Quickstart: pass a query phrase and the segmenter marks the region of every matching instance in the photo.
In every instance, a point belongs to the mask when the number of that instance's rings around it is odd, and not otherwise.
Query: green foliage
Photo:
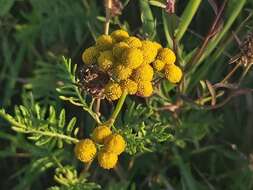
[[[59,69],[60,69],[60,73],[59,78],[63,84],[62,83],[61,87],[57,88],[57,90],[60,94],[60,99],[67,101],[68,101],[76,106],[81,106],[84,111],[88,112],[93,119],[98,123],[100,123],[99,117],[96,113],[92,111],[92,108],[94,101],[93,99],[89,106],[86,100],[87,96],[81,92],[80,88],[78,85],[78,80],[76,77],[76,73],[77,65],[72,65],[70,59],[68,60],[64,58],[63,57],[63,61]]]
[[[79,142],[75,137],[71,137],[72,135],[76,136],[78,128],[74,128],[76,122],[76,118],[72,118],[68,124],[65,120],[66,114],[63,108],[58,116],[55,109],[52,105],[49,110],[45,107],[41,107],[37,104],[32,105],[32,107],[26,107],[22,105],[15,107],[15,116],[12,116],[6,113],[4,109],[0,110],[0,116],[7,120],[12,126],[13,130],[19,133],[23,133],[28,135],[28,139],[35,141],[36,146],[44,146],[46,145],[51,148],[57,144],[59,148],[63,147],[63,142],[70,143],[68,144]]]
[[[56,170],[54,178],[61,186],[54,186],[48,189],[49,190],[89,190],[98,189],[102,188],[100,186],[96,184],[91,182],[87,182],[87,178],[86,180],[85,176],[80,176],[78,179],[77,172],[72,166],[60,166],[62,167],[56,168]]]

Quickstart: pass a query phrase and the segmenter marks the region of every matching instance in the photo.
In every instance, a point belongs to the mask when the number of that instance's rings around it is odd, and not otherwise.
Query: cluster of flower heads
[[[120,134],[112,133],[112,132],[109,127],[105,126],[97,126],[93,131],[91,137],[91,139],[88,138],[81,140],[76,144],[75,149],[75,151],[76,158],[85,163],[91,162],[95,157],[97,155],[98,159],[98,162],[101,167],[105,169],[109,169],[113,168],[116,164],[118,160],[118,156],[125,150],[126,144],[125,140],[124,139]],[[98,153],[97,153],[97,149],[99,149]]]
[[[153,88],[152,81],[154,76],[154,72],[163,72],[166,78],[172,83],[177,83],[181,80],[182,72],[180,68],[174,64],[176,59],[174,52],[168,48],[163,48],[159,43],[146,40],[141,40],[137,37],[131,36],[124,30],[117,30],[108,35],[102,35],[97,38],[95,46],[90,47],[85,50],[82,55],[83,62],[86,64],[97,64],[102,71],[108,73],[110,77],[110,81],[105,85],[104,93],[106,98],[111,101],[119,99],[123,91],[127,91],[131,95],[135,94],[144,97],[149,97],[153,92]]]

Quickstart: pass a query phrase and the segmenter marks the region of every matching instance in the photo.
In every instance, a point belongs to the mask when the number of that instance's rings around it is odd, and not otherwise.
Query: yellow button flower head
[[[114,82],[110,82],[105,86],[105,90],[104,92],[106,97],[109,101],[113,101],[119,99],[121,97],[122,93],[122,92],[121,88],[119,84]]]
[[[134,48],[138,48],[142,47],[142,43],[141,40],[136,37],[130,36],[132,37],[130,37],[123,41],[129,45],[129,47]]]
[[[105,151],[115,153],[117,155],[121,154],[125,149],[126,145],[126,143],[123,137],[119,134],[112,134],[106,138],[104,142],[105,142]]]
[[[171,65],[165,65],[165,77],[172,83],[177,83],[181,80],[183,73],[182,75],[182,70],[177,66],[173,64]]]
[[[153,91],[153,87],[151,82],[147,81],[140,81],[138,84],[137,96],[138,95],[144,97],[148,97],[152,95]]]
[[[165,64],[166,63],[160,60],[155,60],[152,64],[153,68],[157,70],[158,71],[160,71],[164,69]]]
[[[164,48],[160,50],[158,54],[157,59],[158,59],[166,63],[167,64],[174,64],[176,60],[176,58],[175,54],[171,49],[167,48]]]
[[[122,89],[125,90],[131,95],[135,94],[137,91],[138,86],[137,83],[130,79],[125,80],[121,81],[121,82],[120,84]]]
[[[112,31],[111,35],[113,39],[113,41],[118,42],[122,41],[129,37],[129,35],[126,31],[122,30],[117,30],[113,32]]]
[[[152,67],[150,65],[146,64],[143,64],[135,70],[134,71],[132,75],[132,76],[135,82],[136,80],[136,82],[143,81],[152,81],[154,72]]]
[[[111,49],[113,45],[112,38],[110,35],[102,35],[98,37],[96,41],[96,47],[101,51],[107,50]]]
[[[104,126],[99,126],[94,129],[92,133],[92,138],[95,142],[100,143],[102,143],[106,137],[108,137],[112,133],[109,127],[102,125]]]
[[[157,42],[153,42],[154,46],[156,47],[158,51],[161,49],[162,49],[162,45],[161,44]]]
[[[142,42],[142,46],[141,51],[142,49],[143,55],[144,63],[149,64],[154,61],[157,55],[158,51],[157,44],[155,44],[151,41],[147,40],[143,41]]]
[[[97,60],[97,58],[99,54],[99,52],[97,48],[92,46],[93,47],[90,47],[86,49],[85,50],[82,55],[82,59],[85,64],[95,64]]]
[[[102,150],[102,151],[98,153],[98,162],[101,167],[105,169],[109,169],[114,168],[117,163],[118,159],[118,158],[117,154],[111,153],[112,152],[107,152]]]
[[[141,51],[139,49],[135,48],[130,48],[126,50],[125,50],[122,55],[121,60],[122,63],[127,67],[132,68],[130,69],[135,69],[140,66],[143,62],[143,55]]]
[[[120,43],[115,44],[113,48],[113,54],[116,58],[120,58],[122,55],[123,51],[124,51],[129,48],[129,45],[127,43],[123,42],[118,42]]]
[[[114,59],[113,60],[113,56],[112,51],[108,50],[101,52],[98,58],[98,62],[99,68],[103,71],[107,71],[112,67]]]
[[[129,68],[121,64],[117,65],[113,70],[113,75],[116,79],[120,80],[124,80],[130,77],[131,73],[132,73],[132,69]]]
[[[94,157],[96,153],[96,147],[93,141],[89,139],[83,139],[85,140],[80,140],[75,146],[75,147],[74,151],[77,158],[78,159],[81,161],[86,163],[87,162],[91,161]]]

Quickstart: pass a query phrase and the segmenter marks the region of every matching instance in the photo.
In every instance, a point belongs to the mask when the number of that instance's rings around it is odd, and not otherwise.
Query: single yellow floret
[[[98,162],[101,167],[105,169],[109,169],[114,168],[117,163],[118,159],[118,158],[117,154],[111,153],[112,152],[107,152],[103,150],[99,152],[98,155]]]
[[[151,82],[147,81],[140,81],[138,84],[137,96],[138,95],[144,97],[148,97],[152,95],[153,91],[153,87]]]
[[[104,147],[107,152],[111,152],[116,154],[118,155],[122,153],[125,149],[126,145],[126,143],[123,137],[119,134],[112,134],[106,138],[104,142],[105,142],[105,147]]]
[[[141,48],[142,47],[142,43],[140,39],[136,37],[130,36],[132,37],[130,37],[123,41],[129,45],[129,47],[134,48]]]
[[[110,82],[105,86],[105,90],[104,92],[107,99],[107,100],[112,101],[116,100],[120,98],[122,94],[122,92],[121,88],[119,84],[114,82]]]
[[[113,70],[113,75],[116,79],[122,81],[120,80],[125,80],[125,79],[129,78],[132,72],[132,69],[129,68],[121,64],[118,64]]]
[[[143,62],[147,64],[149,64],[154,61],[157,55],[158,51],[157,45],[151,41],[147,40],[143,41],[142,40],[142,45],[141,49],[143,53]]]
[[[143,62],[143,55],[141,51],[139,49],[135,48],[129,48],[125,50],[122,54],[122,56],[120,60],[125,66],[131,68],[131,69],[135,69],[140,66]]]
[[[109,35],[102,35],[98,37],[96,41],[96,45],[97,49],[100,49],[98,50],[103,51],[111,49],[113,45],[112,37]]]
[[[98,58],[98,63],[99,67],[101,70],[106,72],[107,71],[112,67],[114,60],[113,55],[111,50],[109,50],[101,52]]]
[[[154,72],[152,67],[150,65],[146,64],[142,64],[141,66],[134,70],[133,74],[132,75],[132,76],[135,82],[136,80],[136,82],[143,81],[152,81]]]
[[[102,125],[104,126],[99,126],[94,129],[92,133],[92,138],[95,142],[100,143],[102,143],[106,137],[108,137],[112,133],[109,127]]]
[[[111,33],[111,37],[112,37],[114,42],[119,42],[124,40],[129,37],[129,35],[126,31],[122,30],[117,30]]]
[[[157,59],[158,59],[166,63],[167,64],[174,64],[176,60],[176,58],[175,54],[171,49],[167,48],[164,48],[160,50],[158,54]]]
[[[137,91],[138,86],[136,82],[130,79],[125,80],[121,81],[120,85],[121,85],[122,90],[125,90],[131,95],[135,94]]]
[[[169,65],[165,65],[165,77],[172,83],[178,83],[181,79],[183,74],[181,69],[177,66],[173,64]]]
[[[97,58],[99,54],[99,52],[97,48],[92,46],[93,47],[90,47],[84,50],[83,54],[82,55],[82,59],[85,64],[95,64],[97,60]]]
[[[120,58],[121,57],[123,52],[130,47],[129,46],[127,43],[123,42],[118,42],[120,43],[116,43],[113,47],[113,54],[116,58]]]
[[[74,149],[75,155],[79,160],[86,163],[92,161],[96,153],[97,152],[96,147],[93,141],[89,139],[84,139],[82,140],[81,140],[76,144]]]
[[[165,64],[166,63],[160,60],[155,60],[152,64],[153,68],[158,71],[160,71],[164,69]]]

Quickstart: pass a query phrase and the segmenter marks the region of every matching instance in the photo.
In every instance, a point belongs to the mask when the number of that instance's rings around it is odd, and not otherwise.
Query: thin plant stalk
[[[104,34],[108,35],[109,33],[110,21],[111,13],[110,13],[112,6],[112,0],[105,0],[105,5],[106,19],[104,27]],[[100,110],[101,100],[99,97],[96,102],[96,104],[95,111],[98,116],[100,116]]]
[[[240,64],[237,64],[224,78],[221,82],[222,83],[226,83],[230,77],[234,74],[237,69],[239,68]]]
[[[108,119],[110,126],[113,125],[123,105],[128,93],[126,92],[128,91],[124,90],[118,102],[117,103],[116,107],[111,116],[109,120]]]
[[[105,4],[106,18],[104,29],[104,33],[107,35],[109,34],[110,20],[111,15],[110,13],[112,6],[112,0],[105,0]]]
[[[181,21],[178,27],[178,28],[175,33],[175,38],[177,42],[180,41],[186,31],[192,20],[197,11],[200,4],[202,0],[190,0],[188,3],[186,8],[183,13],[181,17]]]

